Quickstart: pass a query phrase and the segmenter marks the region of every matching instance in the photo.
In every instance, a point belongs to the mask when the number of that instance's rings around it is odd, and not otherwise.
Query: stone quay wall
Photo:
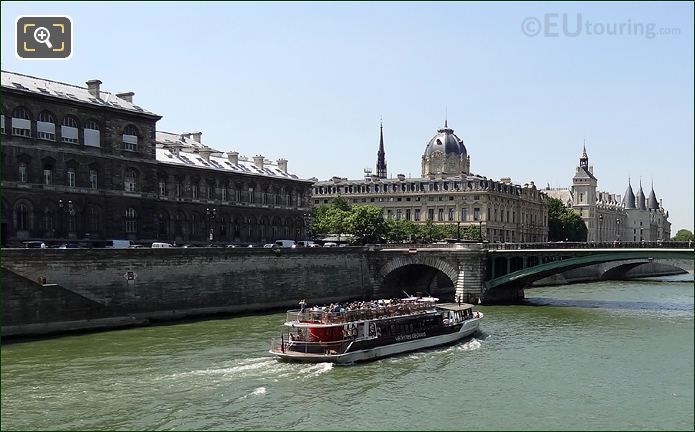
[[[306,298],[320,304],[366,297],[373,291],[366,273],[365,251],[361,248],[321,249],[255,249],[174,248],[170,249],[2,249],[3,314],[2,336],[26,336],[102,327],[108,328],[222,313],[239,313],[298,307],[298,299]]]

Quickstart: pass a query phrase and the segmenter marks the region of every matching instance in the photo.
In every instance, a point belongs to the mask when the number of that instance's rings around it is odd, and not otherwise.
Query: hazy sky
[[[419,176],[421,153],[448,113],[449,125],[464,142],[471,157],[471,171],[495,179],[508,176],[520,184],[533,180],[538,186],[570,186],[584,137],[600,190],[623,194],[630,175],[636,192],[640,175],[647,195],[653,178],[656,195],[670,212],[674,234],[678,228],[693,229],[693,91],[693,5],[689,3],[544,4],[390,3],[148,3],[2,3],[2,69],[82,85],[89,79],[102,79],[102,88],[112,92],[135,91],[134,103],[164,116],[158,124],[159,130],[179,132],[202,130],[204,144],[222,150],[289,160],[289,169],[305,177],[361,177],[364,168],[375,168],[380,115],[383,119],[388,173]],[[68,61],[25,61],[15,58],[13,30],[17,15],[71,15],[74,28],[74,55]]]

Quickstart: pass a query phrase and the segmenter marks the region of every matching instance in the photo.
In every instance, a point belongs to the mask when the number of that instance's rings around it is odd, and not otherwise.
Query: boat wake
[[[241,378],[271,378],[275,381],[282,378],[293,380],[315,377],[332,370],[334,364],[330,363],[302,364],[283,363],[274,358],[266,357],[257,357],[225,362],[234,364],[228,366],[207,368],[170,374],[160,378],[176,380],[194,377],[222,380],[226,379],[235,380]],[[265,387],[259,387],[251,394],[256,395],[265,394]]]

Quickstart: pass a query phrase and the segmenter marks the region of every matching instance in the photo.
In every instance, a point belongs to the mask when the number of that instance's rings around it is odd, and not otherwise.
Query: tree
[[[690,230],[684,229],[680,229],[672,239],[674,241],[691,241],[695,240],[694,238],[694,234]]]
[[[383,217],[383,209],[375,206],[363,205],[355,206],[348,212],[346,221],[347,231],[354,236],[354,242],[359,244],[376,243],[380,243],[386,237],[387,229],[386,222]]]
[[[339,198],[342,202],[337,199],[334,202],[332,206],[321,206],[313,210],[313,231],[318,234],[337,234],[339,235],[345,233],[347,229],[347,222],[350,211],[349,205],[341,198]],[[347,205],[347,209],[345,209],[345,205]]]
[[[574,211],[566,207],[560,199],[550,197],[548,202],[549,204],[549,217],[548,221],[549,229],[549,241],[576,241],[581,242],[586,241],[588,232],[586,225],[579,215]]]

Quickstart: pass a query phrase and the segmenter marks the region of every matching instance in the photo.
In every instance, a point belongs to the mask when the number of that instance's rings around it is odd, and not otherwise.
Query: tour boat
[[[476,332],[483,314],[473,310],[473,305],[454,303],[437,304],[437,297],[409,297],[408,298],[358,302],[320,307],[306,308],[302,300],[300,310],[288,310],[281,337],[272,340],[269,352],[281,359],[305,362],[320,362],[351,363],[375,359],[416,350],[453,343]]]

